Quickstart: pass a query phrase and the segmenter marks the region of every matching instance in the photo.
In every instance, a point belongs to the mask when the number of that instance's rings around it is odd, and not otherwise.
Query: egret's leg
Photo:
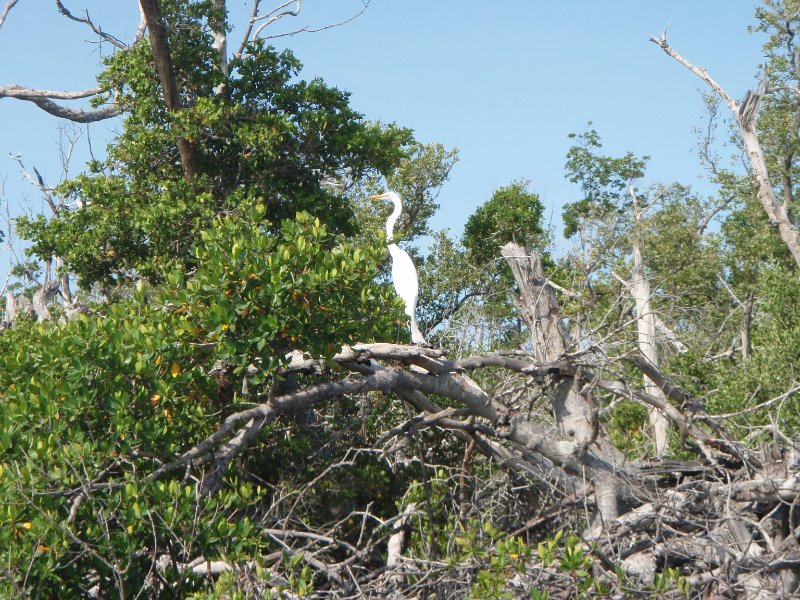
[[[412,343],[415,345],[423,346],[427,346],[428,344],[422,333],[419,328],[415,317],[413,315],[410,320],[410,327]]]

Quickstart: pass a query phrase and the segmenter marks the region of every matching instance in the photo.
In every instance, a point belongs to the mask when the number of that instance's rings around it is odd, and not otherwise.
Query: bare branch
[[[717,214],[723,210],[734,200],[734,196],[729,196],[707,213],[704,216],[696,231],[698,235],[702,234],[708,226],[711,221]]]
[[[295,17],[299,15],[302,7],[302,0],[287,0],[263,15],[259,15],[260,0],[254,0],[252,11],[244,34],[238,50],[234,56],[239,59],[243,54],[245,46],[250,42],[256,39],[273,39],[296,35],[300,33],[315,33],[338,27],[351,22],[363,14],[369,6],[371,0],[362,0],[362,8],[351,16],[335,23],[314,28],[307,26],[288,32],[271,35],[261,36],[262,32],[268,27],[285,17],[290,16]],[[255,27],[259,21],[265,21],[256,27]],[[295,6],[290,9],[291,4]]]
[[[115,103],[95,110],[87,111],[67,107],[55,103],[51,99],[75,100],[95,96],[104,93],[104,89],[96,88],[72,92],[44,90],[37,90],[12,84],[5,86],[0,86],[0,98],[8,97],[31,102],[43,110],[55,116],[79,123],[90,123],[118,116],[122,112]]]
[[[34,176],[28,171],[22,160],[21,156],[17,155],[13,155],[11,159],[18,163],[23,176],[32,185],[38,189],[49,206],[54,215],[58,216],[59,208],[55,203],[52,196],[52,190],[45,184],[41,175],[36,167],[33,167]]]
[[[399,563],[400,557],[405,546],[407,534],[407,526],[413,513],[416,509],[417,503],[411,502],[402,510],[394,525],[392,534],[388,543],[386,566],[390,568],[396,567]]]
[[[362,0],[363,5],[362,9],[350,17],[335,23],[316,28],[312,28],[307,26],[294,31],[280,34],[265,36],[264,39],[275,39],[285,37],[290,37],[302,33],[316,33],[342,26],[351,22],[358,18],[366,11],[369,6],[370,0]]]
[[[650,36],[650,41],[656,44],[670,56],[695,74],[708,84],[712,89],[728,106],[733,113],[738,116],[739,107],[736,103],[728,94],[709,74],[705,68],[697,66],[691,63],[671,47],[667,41],[666,32],[666,28],[659,39],[654,36]]]
[[[762,78],[759,90],[755,92],[749,91],[740,107],[726,91],[710,76],[705,68],[694,65],[677,52],[667,43],[666,29],[660,38],[650,37],[651,41],[661,47],[664,52],[698,76],[726,103],[739,124],[748,159],[750,163],[757,188],[757,194],[771,225],[777,228],[784,244],[796,262],[800,267],[800,233],[788,214],[786,209],[777,199],[769,177],[765,156],[760,144],[755,125],[755,118],[761,98],[765,90],[766,77]]]
[[[0,97],[8,97],[31,101],[39,99],[73,100],[93,97],[102,94],[105,90],[98,88],[94,88],[72,92],[68,91],[40,90],[25,87],[14,84],[4,86],[0,86]]]
[[[249,41],[253,26],[258,15],[258,11],[261,0],[253,0],[253,6],[248,23],[238,49],[235,53],[233,58],[239,59],[242,55],[245,47]]]
[[[265,22],[258,27],[253,35],[253,39],[258,38],[261,32],[268,26],[286,16],[296,16],[300,14],[302,0],[289,0],[271,11],[265,15],[261,16],[255,18],[255,21],[266,20]],[[294,3],[296,8],[288,10],[281,10]]]
[[[449,373],[433,376],[369,362],[364,364],[362,369],[368,374],[362,377],[319,383],[286,395],[274,398],[247,410],[229,416],[218,430],[173,462],[158,468],[149,477],[153,479],[191,464],[203,464],[213,461],[212,477],[226,469],[231,460],[246,448],[257,432],[277,417],[339,396],[363,393],[378,390],[385,392],[395,391],[403,397],[409,393],[438,394],[460,402],[467,408],[470,414],[488,419],[490,423],[509,423],[500,431],[494,432],[496,436],[505,437],[526,451],[538,454],[575,476],[581,477],[586,468],[614,478],[620,474],[617,469],[603,458],[587,452],[587,448],[576,442],[555,439],[541,427],[523,418],[513,418],[508,422],[505,409],[493,400],[472,381],[456,373]],[[482,427],[476,427],[443,417],[440,424],[446,428],[490,432]],[[567,369],[562,376],[573,378],[577,371]],[[431,412],[434,407],[423,406],[424,410]],[[412,351],[424,350],[417,348],[408,348]]]
[[[0,27],[1,29],[9,13],[14,7],[18,2],[18,0],[9,0],[3,10],[0,14]]]
[[[800,385],[795,384],[791,388],[779,395],[756,405],[746,407],[738,411],[722,414],[716,414],[713,416],[717,419],[722,419],[736,417],[758,411],[762,410],[774,404],[783,402],[800,391]]]
[[[89,16],[88,10],[84,10],[85,17],[78,17],[72,14],[63,4],[60,0],[54,0],[59,13],[73,21],[86,24],[91,30],[103,40],[122,50],[128,49],[129,46],[114,36],[102,30],[103,29],[94,23]]]

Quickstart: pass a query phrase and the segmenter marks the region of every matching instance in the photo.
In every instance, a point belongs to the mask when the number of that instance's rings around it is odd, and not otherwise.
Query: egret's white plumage
[[[392,261],[392,278],[394,287],[398,296],[402,298],[405,304],[405,312],[409,317],[412,342],[417,345],[426,345],[427,343],[418,326],[416,316],[416,309],[418,297],[418,278],[415,266],[410,256],[396,244],[392,241],[394,236],[394,226],[402,211],[402,202],[400,196],[395,191],[369,197],[375,199],[385,199],[391,201],[394,206],[394,210],[387,220],[386,225],[386,235],[389,242],[388,248]]]

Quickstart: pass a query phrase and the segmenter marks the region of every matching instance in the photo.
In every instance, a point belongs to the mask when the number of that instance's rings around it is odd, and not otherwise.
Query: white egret
[[[416,309],[418,297],[418,278],[416,268],[410,256],[393,242],[394,234],[394,226],[402,211],[402,202],[400,196],[394,192],[389,192],[382,194],[368,197],[372,199],[381,199],[391,201],[395,208],[386,221],[386,232],[389,252],[392,260],[392,280],[396,292],[403,300],[405,304],[405,312],[410,319],[410,327],[412,343],[416,345],[428,345],[418,326],[416,316]]]

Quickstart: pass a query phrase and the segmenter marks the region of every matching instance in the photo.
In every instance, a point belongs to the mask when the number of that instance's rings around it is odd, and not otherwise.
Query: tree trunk
[[[561,359],[567,348],[568,336],[562,321],[557,298],[546,280],[539,255],[535,252],[529,254],[516,243],[509,243],[501,248],[502,255],[510,265],[519,289],[519,295],[512,298],[519,314],[529,328],[536,361],[546,363],[555,362]],[[551,402],[556,423],[562,436],[579,447],[583,456],[575,456],[587,466],[595,458],[601,463],[620,464],[622,457],[613,446],[600,426],[591,397],[580,393],[580,383],[573,377],[565,377],[557,386]],[[620,481],[606,470],[591,470],[594,478],[598,513],[593,528],[595,532],[619,515]],[[599,455],[591,456],[597,450]]]
[[[743,314],[740,328],[741,342],[742,346],[741,351],[743,360],[747,360],[750,356],[752,351],[751,337],[750,333],[752,321],[752,316],[754,301],[754,297],[752,293],[749,293],[742,305]]]
[[[745,104],[744,102],[736,115],[741,125],[742,136],[756,183],[758,198],[764,209],[772,226],[777,228],[782,240],[794,259],[798,266],[800,266],[800,238],[796,225],[791,221],[786,209],[778,200],[771,184],[764,155],[755,128],[755,119],[751,117],[747,122],[742,115]]]
[[[8,291],[6,294],[5,319],[4,318],[5,323],[12,324],[16,317],[17,312],[16,299],[12,291]]]
[[[39,321],[48,321],[52,320],[52,316],[47,305],[51,298],[59,291],[60,285],[60,280],[51,278],[51,264],[48,260],[45,264],[45,272],[44,281],[41,287],[34,293],[32,299],[33,309]]]
[[[167,109],[171,112],[181,110],[181,102],[170,51],[167,39],[167,32],[163,20],[158,0],[140,0],[140,5],[144,14],[156,68],[162,88]],[[185,181],[190,182],[197,173],[195,150],[194,145],[180,135],[176,139]]]
[[[658,353],[656,343],[656,316],[651,307],[651,291],[649,283],[644,275],[644,266],[639,241],[635,238],[632,250],[634,265],[630,289],[635,302],[637,317],[638,348],[641,353],[654,367],[659,368]],[[669,425],[669,420],[655,408],[648,408],[648,415],[652,431],[654,448],[657,456],[663,456],[667,448]],[[644,374],[644,391],[663,401],[666,397],[660,388]],[[639,223],[642,217],[633,186],[631,186],[630,192],[634,205],[634,222]]]

